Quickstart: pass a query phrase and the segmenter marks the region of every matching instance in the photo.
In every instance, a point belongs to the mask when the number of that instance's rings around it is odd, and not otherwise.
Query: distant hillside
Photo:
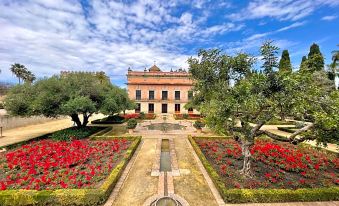
[[[6,83],[4,83],[0,82],[0,96],[6,95],[8,91],[13,85]]]

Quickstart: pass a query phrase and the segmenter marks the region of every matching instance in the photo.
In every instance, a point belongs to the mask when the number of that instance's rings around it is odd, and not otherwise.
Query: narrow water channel
[[[169,139],[162,139],[161,147],[160,164],[160,171],[166,172],[171,171],[171,163],[170,152],[169,143]]]

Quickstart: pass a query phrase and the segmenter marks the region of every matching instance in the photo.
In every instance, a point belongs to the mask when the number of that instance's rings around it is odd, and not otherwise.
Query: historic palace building
[[[155,64],[152,67],[143,71],[136,71],[128,70],[127,79],[128,96],[137,103],[136,113],[142,112],[147,113],[193,113],[193,109],[185,110],[184,105],[191,99],[193,94],[191,90],[193,84],[191,79],[189,73],[184,70],[180,69],[178,71],[162,72]]]

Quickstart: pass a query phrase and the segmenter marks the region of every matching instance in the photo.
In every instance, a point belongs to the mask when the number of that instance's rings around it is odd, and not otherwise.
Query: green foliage
[[[146,118],[146,114],[144,112],[140,112],[140,119],[145,119]]]
[[[264,73],[268,74],[274,71],[274,69],[278,67],[278,60],[277,56],[279,48],[273,45],[273,41],[269,40],[267,42],[266,40],[260,48],[260,54],[262,55],[263,65],[261,66],[264,70]]]
[[[213,97],[214,95],[213,91],[219,91],[226,87],[228,87],[232,78],[237,80],[242,79],[251,74],[251,67],[255,62],[255,58],[247,54],[241,53],[234,56],[230,56],[226,54],[223,54],[220,50],[216,49],[212,49],[210,50],[200,50],[198,53],[198,58],[194,58],[192,57],[188,59],[189,67],[189,71],[192,76],[196,81],[194,85],[193,93],[194,93],[193,99],[189,102],[188,106],[199,110],[202,102],[205,102]]]
[[[189,114],[185,113],[182,115],[184,119],[188,119],[189,118]]]
[[[314,43],[313,43],[310,48],[310,49],[307,60],[307,70],[311,72],[320,71],[324,70],[324,58],[322,54],[318,45]]]
[[[135,129],[137,125],[137,123],[136,119],[132,118],[133,119],[129,119],[127,123],[127,128],[130,129]]]
[[[292,72],[292,66],[291,64],[288,50],[283,50],[281,58],[279,64],[279,72]]]
[[[105,202],[111,193],[116,184],[120,177],[124,169],[141,141],[141,137],[133,137],[133,142],[126,152],[124,159],[116,166],[102,185],[97,189],[69,189],[47,190],[43,190],[39,191],[35,190],[8,190],[0,191],[0,202],[2,206],[10,206],[14,205],[19,206],[40,206],[44,205],[67,206],[85,206],[100,205]],[[110,137],[110,139],[114,139],[114,137]]]
[[[109,116],[102,119],[98,119],[91,122],[93,124],[121,124],[125,122],[125,121],[124,117],[122,117],[118,115],[116,115],[110,116],[112,115]]]
[[[9,92],[5,101],[5,108],[11,115],[22,116],[42,115],[48,117],[57,117],[61,115],[68,115],[72,117],[72,121],[76,123],[78,127],[85,126],[87,125],[89,117],[94,113],[99,112],[110,115],[131,108],[132,103],[128,98],[126,91],[112,85],[108,82],[102,82],[94,75],[86,73],[71,73],[61,76],[55,76],[36,81],[35,83],[31,85],[27,84],[15,86]],[[83,115],[83,122],[81,123],[78,115]]]
[[[83,127],[79,128],[75,127],[71,127],[66,129],[57,131],[48,136],[52,139],[54,140],[65,141],[71,140],[72,138],[77,139],[81,139],[86,138],[95,133],[103,129],[101,128],[103,127]]]
[[[190,71],[195,82],[194,89],[196,94],[193,101],[200,112],[206,116],[205,119],[208,127],[222,134],[227,134],[231,133],[249,142],[253,142],[255,137],[262,135],[260,128],[266,123],[276,116],[281,116],[281,120],[286,116],[296,117],[301,116],[307,116],[320,119],[314,121],[315,126],[309,132],[318,135],[302,134],[309,139],[316,139],[320,141],[328,141],[328,138],[338,138],[335,134],[335,121],[338,125],[337,117],[333,114],[338,113],[338,106],[332,102],[339,98],[329,96],[331,90],[324,86],[326,82],[319,80],[324,76],[318,72],[292,72],[286,73],[276,72],[272,69],[276,66],[276,59],[275,55],[278,49],[269,42],[264,43],[261,49],[264,62],[265,73],[257,73],[253,72],[246,76],[242,79],[236,80],[234,86],[230,87],[228,83],[233,73],[225,69],[224,78],[214,79],[219,72],[219,68],[213,65],[218,65],[219,59],[210,57],[210,55],[200,57],[202,60],[196,59],[189,61]],[[233,65],[223,65],[223,68],[229,68]],[[259,126],[255,128],[250,123],[254,123]],[[331,132],[325,132],[329,127]],[[220,56],[219,53],[211,56]],[[229,62],[224,62],[224,64],[232,64]],[[202,61],[208,58],[208,62]],[[321,120],[325,121],[328,125],[322,122]],[[331,134],[331,137],[324,137]]]
[[[194,122],[193,126],[197,129],[202,129],[205,125],[202,121],[198,120]]]

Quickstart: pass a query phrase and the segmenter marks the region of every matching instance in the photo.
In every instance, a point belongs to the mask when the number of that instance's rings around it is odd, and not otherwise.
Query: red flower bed
[[[202,118],[200,114],[194,114],[188,113],[187,116],[188,114],[188,118],[186,119],[193,120],[197,120]],[[185,119],[184,114],[174,114],[174,118],[177,119]]]
[[[87,140],[61,141],[44,140],[25,145],[17,149],[0,154],[0,190],[13,189],[33,189],[40,190],[47,189],[70,188],[94,188],[99,186],[100,184],[120,161],[131,142],[124,139],[117,139],[110,141],[91,141]]]
[[[138,113],[133,113],[131,114],[120,115],[122,118],[123,116],[123,118],[128,120],[129,119],[133,119],[131,118],[136,119],[140,118],[140,114]]]
[[[214,140],[210,139],[196,138],[195,140],[208,160],[221,177],[227,188],[287,188],[291,189],[300,188],[313,188],[334,186],[339,185],[339,159],[335,154],[331,154],[308,147],[299,147],[287,143],[273,142],[269,140],[258,140],[251,149],[251,153],[253,158],[252,164],[253,178],[246,179],[238,173],[242,167],[243,159],[241,151],[241,146],[235,141],[231,139],[218,139]]]

